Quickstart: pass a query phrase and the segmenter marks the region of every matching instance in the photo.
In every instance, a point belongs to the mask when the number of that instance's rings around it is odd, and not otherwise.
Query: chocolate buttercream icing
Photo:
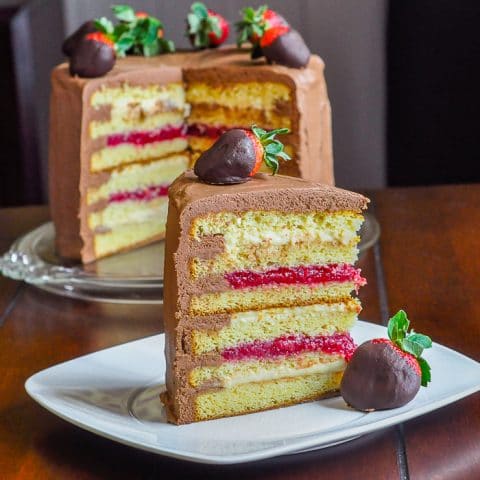
[[[330,109],[323,72],[324,64],[318,56],[312,55],[306,69],[293,69],[279,65],[269,65],[263,60],[251,62],[248,51],[225,46],[221,49],[160,55],[152,58],[129,56],[117,60],[112,70],[102,77],[89,79],[70,76],[67,63],[53,69],[50,117],[50,193],[52,212],[57,234],[56,241],[59,255],[88,262],[94,260],[93,236],[87,225],[86,209],[82,200],[90,184],[98,185],[109,178],[108,172],[92,173],[89,168],[90,154],[100,146],[99,141],[91,142],[88,133],[88,123],[93,119],[108,118],[109,110],[104,108],[96,111],[89,107],[89,100],[94,91],[104,85],[119,86],[126,82],[132,85],[162,84],[177,81],[205,81],[212,85],[224,84],[230,82],[269,81],[285,83],[292,88],[295,108],[291,115],[293,126],[301,135],[290,135],[284,139],[296,149],[295,161],[283,163],[280,172],[333,184],[333,163],[331,137]],[[80,233],[80,216],[82,228]]]
[[[198,242],[189,237],[192,221],[196,218],[209,213],[224,212],[240,212],[252,210],[261,210],[285,212],[328,211],[350,210],[359,212],[366,208],[369,200],[361,195],[317,182],[279,175],[256,174],[248,183],[229,185],[211,185],[201,182],[191,170],[181,175],[170,187],[165,254],[164,285],[164,320],[166,339],[167,374],[166,379],[168,393],[164,396],[164,400],[169,409],[170,418],[177,423],[186,423],[194,421],[193,398],[197,393],[188,383],[188,372],[193,360],[187,358],[190,352],[190,341],[191,331],[196,328],[218,329],[227,324],[230,317],[226,315],[212,315],[207,318],[189,316],[189,305],[192,292],[198,293],[202,282],[191,280],[189,267],[192,257],[198,256]],[[204,291],[211,291],[212,287],[222,289],[222,280],[219,276],[216,280],[218,286],[203,281]],[[206,244],[207,250],[217,250],[223,246],[209,237]],[[204,361],[217,362],[219,357],[205,356]]]

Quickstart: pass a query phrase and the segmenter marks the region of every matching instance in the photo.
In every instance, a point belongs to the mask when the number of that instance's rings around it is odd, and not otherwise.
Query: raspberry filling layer
[[[153,200],[157,198],[163,197],[168,195],[169,184],[163,184],[161,185],[155,185],[142,189],[138,189],[130,191],[126,191],[118,192],[111,194],[108,199],[109,203],[119,203],[127,201],[142,201],[147,202]]]
[[[296,355],[308,352],[321,352],[327,354],[335,354],[343,356],[348,362],[356,349],[356,345],[349,333],[334,333],[336,334],[325,336],[326,335],[310,336],[301,334],[297,335],[286,335],[270,340],[256,340],[252,342],[241,344],[223,350],[221,354],[224,359],[231,362],[253,359],[274,359],[280,357]]]
[[[207,137],[213,139],[215,139],[231,128],[227,127],[221,127],[211,126],[199,123],[189,124],[187,130],[187,136]]]
[[[134,131],[126,133],[111,134],[107,138],[107,146],[112,147],[122,144],[130,144],[140,146],[146,145],[147,144],[180,138],[186,138],[186,126],[182,124],[179,126],[168,125],[154,130],[142,131]]]
[[[353,282],[357,288],[366,284],[366,280],[361,275],[361,270],[355,268],[349,264],[342,263],[338,264],[316,265],[289,267],[279,267],[260,272],[244,270],[225,274],[224,277],[232,288],[236,289],[249,288],[270,285],[292,285],[297,284],[308,285],[332,282]]]

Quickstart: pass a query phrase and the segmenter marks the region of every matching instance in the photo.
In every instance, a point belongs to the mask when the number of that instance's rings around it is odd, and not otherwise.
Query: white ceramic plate
[[[338,397],[265,412],[180,426],[168,424],[158,395],[164,388],[164,335],[157,335],[87,355],[37,373],[26,381],[26,390],[35,401],[56,415],[84,429],[124,444],[171,457],[203,463],[227,464],[251,461],[317,448],[322,448],[350,440],[361,435],[422,415],[480,390],[480,364],[456,352],[437,344],[424,353],[432,368],[432,381],[428,388],[422,388],[414,400],[403,407],[393,410],[365,413],[348,408],[342,398]],[[352,333],[358,344],[370,338],[386,336],[386,328],[359,320]]]

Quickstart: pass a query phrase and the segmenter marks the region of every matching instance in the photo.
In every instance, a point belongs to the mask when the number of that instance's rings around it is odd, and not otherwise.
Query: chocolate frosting
[[[243,130],[239,129],[233,129],[223,134],[213,145],[211,148],[201,154],[196,163],[194,169],[195,174],[203,181],[210,184],[230,184],[243,183],[249,180],[249,176],[255,166],[256,154],[253,143]]]
[[[67,56],[71,56],[79,43],[87,34],[97,32],[93,19],[81,25],[73,34],[66,38],[62,45],[62,50],[63,54]]]
[[[367,411],[388,409],[400,407],[413,399],[419,390],[421,383],[421,378],[408,362],[390,345],[386,343],[375,343],[368,341],[359,346],[347,366],[341,384],[341,394],[347,403],[358,410]]]
[[[295,30],[291,30],[286,33],[276,38],[270,45],[262,47],[263,54],[271,62],[293,68],[304,68],[309,62],[311,53],[300,34]]]
[[[112,69],[115,63],[116,58],[114,49],[110,46],[100,41],[84,38],[79,41],[74,49],[70,58],[70,71],[71,75],[77,75],[81,77],[91,78],[100,77],[104,75]]]

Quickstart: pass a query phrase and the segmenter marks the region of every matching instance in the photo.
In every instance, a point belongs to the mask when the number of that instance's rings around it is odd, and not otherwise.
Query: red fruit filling
[[[211,126],[199,123],[189,124],[187,130],[187,136],[207,137],[212,139],[216,139],[231,128],[227,127],[221,127]]]
[[[396,351],[399,355],[403,357],[419,376],[421,376],[421,371],[420,366],[418,362],[415,357],[411,354],[402,350],[390,340],[385,338],[372,339],[372,343],[383,343],[387,344]]]
[[[366,284],[366,280],[360,275],[361,271],[348,264],[342,263],[340,264],[316,265],[289,267],[279,267],[260,272],[244,270],[228,273],[224,275],[230,286],[236,289],[256,287],[267,285],[290,285],[299,284],[308,285],[332,282],[354,282],[357,288]]]
[[[112,147],[122,144],[131,144],[140,146],[156,142],[175,139],[176,138],[186,138],[186,128],[184,125],[178,126],[174,126],[168,125],[168,126],[153,130],[145,131],[135,131],[127,133],[121,133],[109,135],[107,138],[107,146]]]
[[[118,203],[131,200],[136,201],[142,201],[147,202],[157,198],[162,197],[168,195],[168,191],[169,185],[165,184],[161,185],[155,185],[142,189],[138,189],[133,191],[129,191],[117,192],[110,195],[109,199],[109,203]]]
[[[348,362],[355,351],[356,346],[351,336],[347,333],[336,333],[328,336],[321,335],[315,336],[310,336],[301,334],[295,335],[286,335],[270,340],[258,340],[228,348],[222,351],[222,357],[228,361],[238,361],[252,359],[272,359],[285,356],[297,355],[302,353],[313,352],[321,352],[327,354],[335,354],[343,356]]]

